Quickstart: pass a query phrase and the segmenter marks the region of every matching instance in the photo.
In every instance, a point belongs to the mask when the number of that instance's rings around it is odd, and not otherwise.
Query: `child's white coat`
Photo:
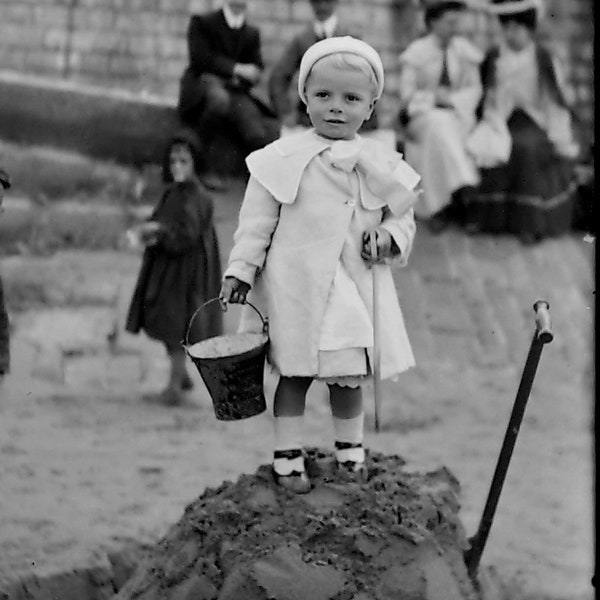
[[[270,352],[269,361],[285,376],[313,376],[317,375],[320,331],[330,289],[355,210],[343,189],[335,193],[323,193],[328,183],[303,176],[307,166],[314,157],[333,144],[311,130],[273,143],[250,155],[247,161],[251,176],[239,217],[239,223],[225,276],[234,276],[254,286],[247,299],[269,318]],[[361,139],[353,146],[360,148],[355,169],[350,162],[342,168],[358,173],[361,205],[366,209],[363,216],[367,231],[383,225],[390,233],[401,251],[400,264],[405,264],[411,249],[415,230],[412,206],[416,197],[411,190],[420,179],[397,154],[370,140]],[[380,269],[380,315],[381,377],[390,378],[415,364],[389,265],[384,264],[374,267]],[[361,257],[362,239],[356,234],[352,239],[353,251],[344,255],[344,264],[370,314],[372,314],[372,278],[370,269]],[[240,328],[247,331],[260,329],[260,322],[253,310],[245,309]],[[373,349],[368,349],[371,361]]]

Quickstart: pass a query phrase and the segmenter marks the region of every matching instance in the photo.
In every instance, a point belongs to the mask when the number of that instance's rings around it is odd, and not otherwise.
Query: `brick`
[[[79,10],[74,12],[74,27],[78,30],[82,30],[88,33],[88,35],[94,35],[90,32],[95,32],[101,29],[107,29],[112,28],[115,22],[115,13],[111,10],[106,9],[102,10],[98,9],[93,9],[95,10],[83,11]]]
[[[187,60],[172,58],[174,59],[166,59],[161,61],[158,67],[161,77],[171,78],[175,78],[179,79],[181,75],[187,64]]]
[[[33,16],[36,23],[43,27],[64,25],[68,19],[68,11],[65,7],[58,5],[37,5],[34,9]]]
[[[16,4],[9,4],[8,6],[4,6],[2,10],[2,17],[3,21],[10,23],[14,26],[14,24],[25,23],[30,23],[33,21],[34,15],[33,7],[20,3]]]
[[[54,74],[59,75],[63,72],[65,64],[65,55],[61,52],[57,52],[41,51],[31,52],[27,55],[27,64],[29,69],[37,73],[46,74]]]
[[[127,41],[128,52],[134,59],[143,61],[146,58],[151,56],[154,57],[158,55],[159,44],[159,40],[156,35],[142,34],[140,35],[132,35]]]
[[[188,5],[188,9],[189,13],[202,13],[207,12],[213,8],[213,4],[212,0],[189,0]],[[172,0],[164,0],[168,5],[172,5]]]
[[[80,53],[78,61],[78,70],[81,74],[91,76],[101,75],[102,76],[106,75],[109,71],[109,56],[105,54],[91,53]]]
[[[190,18],[190,14],[175,14],[163,15],[162,20],[162,25],[165,33],[160,36],[161,37],[165,36],[168,39],[177,41],[186,44],[186,34]]]
[[[27,58],[27,51],[22,48],[11,48],[7,49],[3,49],[2,52],[3,66],[7,69],[22,72],[26,72]]]
[[[67,44],[69,37],[65,29],[61,28],[52,28],[47,30],[44,34],[43,41],[43,48],[50,50],[59,50],[65,48]]]

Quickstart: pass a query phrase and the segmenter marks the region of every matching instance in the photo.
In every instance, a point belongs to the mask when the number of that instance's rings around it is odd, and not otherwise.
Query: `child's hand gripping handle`
[[[235,277],[227,276],[223,281],[219,296],[220,303],[223,310],[226,310],[227,302],[245,304],[246,302],[246,298],[251,286]]]
[[[551,330],[551,319],[549,311],[549,303],[544,300],[539,300],[534,304],[533,308],[536,314],[535,318],[537,337],[538,340],[543,343],[550,343],[553,339],[553,334]]]

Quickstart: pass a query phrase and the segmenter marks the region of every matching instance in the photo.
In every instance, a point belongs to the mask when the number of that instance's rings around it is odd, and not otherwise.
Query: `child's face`
[[[319,21],[325,21],[333,15],[337,7],[339,0],[311,0],[311,4],[315,17]]]
[[[190,180],[194,174],[194,161],[190,150],[185,144],[175,144],[172,148],[170,154],[170,164],[171,174],[174,182],[180,183]]]
[[[313,126],[318,134],[330,139],[352,139],[365,120],[371,116],[374,105],[373,86],[368,76],[364,72],[348,69],[340,69],[328,64],[321,65],[317,63],[310,73],[306,83],[307,111]]]

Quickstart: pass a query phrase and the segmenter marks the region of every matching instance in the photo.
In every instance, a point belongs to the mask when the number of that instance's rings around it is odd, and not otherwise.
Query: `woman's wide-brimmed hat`
[[[363,57],[373,69],[377,82],[377,90],[375,99],[379,99],[383,92],[384,84],[384,68],[380,57],[376,50],[367,43],[351,36],[340,36],[325,39],[315,43],[305,52],[302,58],[299,70],[298,81],[298,93],[303,102],[306,103],[306,99],[305,88],[306,80],[312,68],[317,61],[326,56],[339,53],[345,53],[354,54]]]
[[[506,15],[512,15],[522,13],[533,9],[537,11],[539,15],[543,15],[545,6],[543,0],[493,0],[489,5],[490,12],[499,16]]]

